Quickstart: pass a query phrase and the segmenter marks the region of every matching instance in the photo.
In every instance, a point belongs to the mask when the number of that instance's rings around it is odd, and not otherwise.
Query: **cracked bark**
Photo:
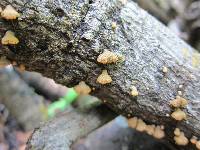
[[[199,104],[200,95],[199,54],[160,23],[154,18],[140,8],[133,2],[129,1],[124,5],[118,0],[94,0],[92,3],[88,0],[66,1],[62,0],[58,1],[34,0],[29,1],[15,0],[2,0],[0,4],[4,6],[10,3],[22,13],[22,15],[19,20],[12,23],[1,19],[0,22],[2,32],[10,29],[15,31],[16,35],[20,40],[20,44],[16,46],[9,46],[10,52],[6,51],[6,47],[2,47],[3,52],[0,53],[6,53],[10,59],[15,59],[20,63],[24,63],[29,71],[37,71],[48,77],[55,79],[58,82],[68,86],[72,86],[83,80],[92,87],[96,89],[93,94],[106,101],[108,106],[120,114],[136,116],[143,118],[147,123],[162,124],[166,126],[167,139],[172,139],[174,127],[179,127],[184,131],[187,137],[191,137],[193,135],[200,136],[200,103]],[[179,90],[182,90],[183,97],[189,100],[189,104],[185,110],[188,117],[186,121],[176,122],[165,114],[171,114],[172,110],[169,105],[169,101],[175,98]],[[98,55],[107,49],[125,56],[125,61],[123,62],[111,65],[104,65],[98,64],[96,60]],[[103,69],[107,69],[113,80],[112,84],[106,85],[100,85],[96,83],[96,79]],[[136,99],[130,95],[130,88],[134,84],[139,91],[139,95]],[[113,21],[117,22],[117,27],[116,31],[112,31],[111,24]],[[166,75],[162,73],[162,66],[167,66],[169,70]],[[179,89],[179,85],[183,85],[183,89]]]

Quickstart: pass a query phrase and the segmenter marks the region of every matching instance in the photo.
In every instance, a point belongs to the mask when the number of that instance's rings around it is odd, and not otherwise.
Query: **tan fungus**
[[[97,82],[104,85],[105,84],[111,83],[112,81],[112,79],[108,73],[107,70],[103,70],[102,73],[103,74],[99,74],[101,75],[97,78]]]
[[[105,64],[116,63],[118,60],[119,59],[117,54],[114,53],[108,50],[105,50],[103,53],[98,56],[97,61],[100,63]]]
[[[78,82],[80,83],[74,87],[75,91],[79,94],[83,94],[84,95],[88,94],[92,91],[90,87],[83,81],[80,81],[82,82]]]
[[[18,44],[19,42],[18,37],[17,39],[12,31],[7,31],[1,41],[2,44],[5,45],[14,44]]]
[[[181,111],[183,110],[177,109],[176,111],[171,114],[171,117],[178,121],[180,121],[186,119],[186,115],[185,112]]]
[[[1,13],[2,18],[9,20],[11,20],[15,19],[21,15],[10,5],[7,5],[6,7]]]

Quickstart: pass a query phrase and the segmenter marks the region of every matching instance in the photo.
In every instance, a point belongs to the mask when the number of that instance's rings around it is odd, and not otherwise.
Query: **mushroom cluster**
[[[188,102],[189,101],[179,96],[176,96],[176,98],[170,101],[170,105],[175,108],[175,110],[171,115],[171,117],[178,121],[182,121],[183,120],[187,118],[185,117],[187,117],[185,112],[180,109],[181,108],[183,108],[187,106]]]
[[[129,128],[130,127],[136,129],[136,130],[141,132],[145,132],[150,135],[158,139],[162,139],[165,135],[164,128],[164,126],[148,125],[141,119],[136,118],[138,117],[132,117],[134,118],[130,118],[128,121]]]
[[[184,133],[180,131],[179,127],[178,129],[177,127],[174,131],[175,136],[174,137],[175,143],[178,145],[180,145],[184,146],[188,144],[189,142],[190,141],[186,138],[188,137],[185,137]]]
[[[1,7],[0,9],[1,17],[7,20],[12,20],[17,19],[20,15],[11,5],[7,5],[3,11]],[[2,45],[14,45],[19,43],[19,41],[17,37],[16,38],[14,32],[11,31],[7,31],[1,41]]]

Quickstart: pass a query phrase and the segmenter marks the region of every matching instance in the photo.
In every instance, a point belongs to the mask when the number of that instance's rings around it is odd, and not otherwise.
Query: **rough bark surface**
[[[1,19],[0,23],[3,31],[10,29],[14,30],[17,36],[20,40],[20,44],[16,46],[10,46],[9,48],[12,52],[9,56],[16,59],[19,63],[24,63],[28,70],[37,71],[48,77],[54,78],[57,82],[62,83],[68,86],[72,86],[83,80],[92,87],[96,89],[93,94],[97,95],[101,99],[107,101],[108,106],[120,114],[122,114],[142,117],[147,123],[162,124],[166,125],[166,136],[172,139],[174,126],[180,127],[185,133],[188,138],[193,135],[200,136],[200,75],[199,54],[160,23],[146,12],[140,8],[133,2],[129,1],[123,5],[120,0],[76,0],[78,1],[64,0],[57,1],[49,0],[1,0],[0,4],[5,6],[7,4],[12,3],[22,14],[18,21],[12,23]],[[188,116],[186,121],[177,122],[167,115],[173,111],[169,104],[169,100],[174,99],[179,90],[183,93],[183,97],[189,100],[189,104],[185,110]],[[106,48],[125,57],[125,61],[110,65],[102,65],[96,62],[97,58]],[[103,69],[107,69],[113,80],[112,84],[106,85],[101,85],[95,82],[97,78]],[[139,91],[139,95],[136,99],[130,95],[130,88],[134,84]],[[168,67],[169,73],[165,74],[161,71],[163,66]],[[113,21],[117,23],[117,29],[113,31],[111,25]],[[184,85],[181,90],[178,85]]]

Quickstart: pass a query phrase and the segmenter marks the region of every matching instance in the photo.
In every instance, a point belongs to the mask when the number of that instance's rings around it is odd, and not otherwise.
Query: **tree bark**
[[[10,59],[16,59],[18,63],[22,63],[26,65],[27,70],[39,72],[46,76],[54,79],[58,82],[68,86],[72,86],[83,80],[92,87],[96,89],[93,94],[106,101],[108,106],[120,114],[136,116],[143,118],[147,123],[154,124],[161,124],[165,125],[166,135],[168,139],[173,140],[173,131],[175,127],[179,127],[186,135],[189,138],[193,135],[200,137],[200,102],[200,75],[199,54],[188,45],[176,36],[167,28],[146,12],[137,6],[134,2],[130,1],[124,4],[119,0],[80,0],[74,1],[32,0],[28,1],[16,0],[2,0],[0,4],[4,6],[10,3],[21,12],[21,16],[18,21],[10,22],[1,19],[0,23],[3,31],[10,30],[14,30],[21,42],[16,46],[9,46],[11,53],[6,52]],[[169,115],[173,111],[168,102],[176,97],[178,91],[182,91],[184,97],[190,101],[185,110],[188,117],[186,121],[176,122]],[[125,57],[125,61],[110,65],[103,65],[98,63],[97,58],[106,48]],[[113,81],[108,85],[101,85],[95,82],[103,69],[107,69]],[[130,95],[130,88],[132,85],[136,86],[139,92],[139,97],[134,97]],[[113,31],[111,26],[112,22],[117,22],[117,29]],[[168,67],[168,71],[165,75],[162,71],[163,66]],[[180,90],[180,85],[184,85]]]

